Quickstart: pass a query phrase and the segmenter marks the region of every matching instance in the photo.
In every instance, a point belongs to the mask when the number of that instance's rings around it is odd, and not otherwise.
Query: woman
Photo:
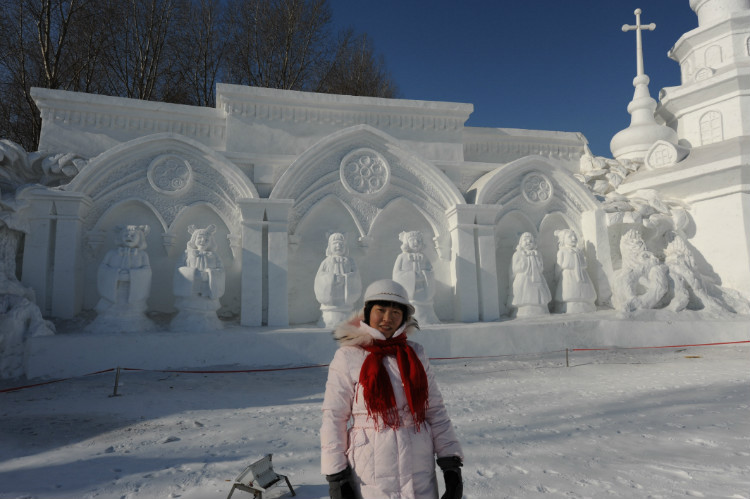
[[[435,455],[444,475],[447,490],[442,499],[461,499],[463,489],[460,470],[463,454],[422,346],[405,338],[419,328],[412,318],[414,310],[403,287],[391,279],[373,282],[365,291],[364,310],[353,319],[338,326],[333,334],[340,345],[330,365],[323,407],[323,417],[321,431],[322,473],[326,475],[332,499],[381,498],[387,497],[437,499],[438,491],[434,461]]]

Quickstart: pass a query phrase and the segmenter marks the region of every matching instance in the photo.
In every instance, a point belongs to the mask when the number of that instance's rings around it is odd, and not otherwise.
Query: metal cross
[[[655,22],[647,25],[642,25],[640,21],[640,15],[643,11],[639,8],[634,11],[636,18],[636,25],[628,25],[626,24],[622,26],[622,31],[625,32],[636,30],[637,67],[637,76],[640,76],[644,74],[644,67],[642,49],[642,39],[641,32],[643,29],[653,31],[656,27]]]

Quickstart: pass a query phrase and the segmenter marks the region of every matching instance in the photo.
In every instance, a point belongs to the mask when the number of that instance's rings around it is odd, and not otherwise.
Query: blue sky
[[[649,87],[653,98],[657,99],[660,88],[680,85],[679,65],[667,57],[667,52],[684,33],[697,27],[697,18],[687,0],[433,0],[330,0],[335,24],[340,27],[350,26],[371,36],[377,52],[383,55],[404,99],[474,103],[474,112],[467,122],[467,126],[579,131],[586,136],[594,154],[610,157],[609,142],[614,134],[629,125],[630,117],[626,108],[633,95],[632,81],[636,73],[636,32],[623,33],[622,24],[635,24],[634,9],[642,8],[642,24],[656,23],[656,30],[643,33],[645,71],[651,81]]]

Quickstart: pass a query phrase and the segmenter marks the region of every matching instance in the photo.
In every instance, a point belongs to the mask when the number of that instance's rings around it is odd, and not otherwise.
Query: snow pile
[[[466,498],[537,497],[636,497],[669,498],[679,496],[748,499],[750,478],[750,344],[704,347],[572,352],[566,369],[564,354],[438,361],[432,364],[466,452],[464,471]],[[327,497],[327,486],[319,471],[318,431],[326,368],[281,371],[215,374],[123,371],[117,397],[112,397],[115,375],[110,372],[0,394],[0,498],[224,498],[228,494],[233,478],[248,464],[266,453],[273,453],[275,471],[288,475],[300,499]],[[275,494],[290,497],[285,487],[277,487]],[[250,498],[245,492],[235,492],[234,498]],[[17,385],[3,380],[0,389]]]

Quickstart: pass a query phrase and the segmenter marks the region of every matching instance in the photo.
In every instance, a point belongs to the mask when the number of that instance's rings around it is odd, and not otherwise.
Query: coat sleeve
[[[433,444],[437,457],[443,457],[458,456],[463,460],[463,454],[461,446],[445,406],[443,398],[428,359],[421,345],[416,344],[415,349],[424,365],[428,380],[428,401],[429,405],[426,414],[427,421],[431,428],[432,432]]]
[[[347,425],[351,415],[356,386],[351,377],[347,364],[345,350],[352,347],[340,347],[329,366],[328,376],[322,410],[322,423],[320,432],[321,444],[321,472],[325,475],[334,474],[344,470],[348,465],[346,453],[348,445]]]

